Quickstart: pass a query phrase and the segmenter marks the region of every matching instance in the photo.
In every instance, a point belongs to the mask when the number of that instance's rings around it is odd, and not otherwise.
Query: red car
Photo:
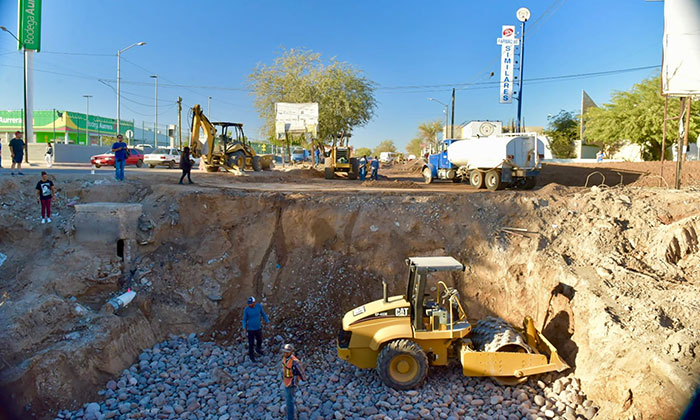
[[[90,161],[96,168],[100,168],[102,166],[114,166],[114,153],[110,150],[106,152],[107,153],[92,156]],[[140,150],[136,149],[129,149],[129,155],[125,163],[127,165],[134,165],[140,168],[143,166],[144,155]]]

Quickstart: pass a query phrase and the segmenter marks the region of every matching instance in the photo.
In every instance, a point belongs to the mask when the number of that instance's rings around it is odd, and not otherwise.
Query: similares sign
[[[501,71],[499,97],[500,103],[512,103],[513,95],[514,63],[514,53],[515,45],[519,44],[520,40],[515,38],[515,26],[511,25],[502,25],[502,38],[497,38],[497,44],[501,45]]]

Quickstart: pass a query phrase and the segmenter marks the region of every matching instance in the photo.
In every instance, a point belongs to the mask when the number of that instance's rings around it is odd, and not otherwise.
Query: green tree
[[[641,145],[644,159],[649,160],[659,159],[663,134],[664,98],[660,93],[660,77],[652,77],[635,84],[630,90],[613,93],[611,102],[600,108],[590,108],[584,116],[585,131],[584,136],[586,140],[600,144],[616,146],[626,141]],[[696,139],[700,125],[700,104],[696,102],[692,104],[689,139]],[[674,144],[678,136],[678,126],[677,121],[667,123],[667,145]],[[680,100],[676,98],[669,98],[669,116],[679,115]]]
[[[548,117],[548,127],[543,133],[550,138],[550,148],[554,157],[566,159],[575,157],[575,150],[573,142],[579,138],[580,123],[577,117],[572,112],[561,110],[557,115]]]
[[[354,151],[354,156],[359,157],[357,158],[364,156],[368,156],[372,155],[372,151],[371,149],[366,147],[361,147],[363,148],[359,148]]]
[[[285,49],[281,56],[277,57],[272,65],[259,64],[249,76],[249,82],[253,92],[255,106],[264,122],[262,135],[268,138],[275,138],[275,118],[274,103],[279,102],[301,103],[314,102],[319,103],[319,120],[318,135],[320,143],[330,144],[339,132],[349,133],[356,127],[363,126],[372,119],[376,105],[374,94],[374,83],[364,76],[361,71],[350,65],[332,58],[324,63],[320,55],[309,50]]]
[[[378,145],[375,148],[373,152],[374,155],[377,156],[382,152],[396,152],[397,150],[394,144],[393,140],[388,139],[383,141]]]
[[[420,138],[414,138],[408,143],[406,147],[406,152],[407,150],[408,154],[412,154],[418,157],[421,155],[421,151],[422,147],[421,146],[422,142]]]
[[[416,139],[418,139],[420,143],[427,145],[433,145],[436,150],[438,146],[438,133],[442,132],[443,128],[443,123],[439,120],[428,122],[421,123],[418,127],[418,131]]]

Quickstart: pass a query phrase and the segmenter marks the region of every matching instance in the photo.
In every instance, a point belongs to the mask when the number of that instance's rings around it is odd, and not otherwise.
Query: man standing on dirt
[[[127,156],[127,145],[123,141],[123,137],[120,133],[117,137],[117,141],[113,144],[111,149],[114,153],[115,179],[122,181],[124,180],[124,171],[125,163]]]
[[[367,160],[366,155],[363,155],[359,162],[360,179],[361,181],[365,181],[367,172]]]
[[[299,359],[295,357],[293,344],[285,344],[282,349],[283,353],[283,357],[282,361],[283,367],[283,383],[285,391],[287,418],[289,420],[294,420],[295,416],[295,401],[296,387],[300,379],[306,381],[302,365]]]
[[[378,180],[378,178],[379,160],[377,156],[375,156],[371,163],[371,173],[370,180]]]
[[[262,346],[262,319],[264,319],[269,325],[270,321],[262,306],[262,305],[256,303],[255,297],[250,296],[247,301],[248,306],[244,310],[242,322],[243,322],[243,328],[247,331],[248,341],[248,349],[249,357],[252,362],[256,362],[255,353],[262,357],[263,354],[261,346]]]
[[[36,184],[37,195],[37,199],[41,206],[42,224],[49,223],[51,222],[51,201],[55,194],[55,190],[53,182],[49,179],[46,171],[41,171],[41,180]]]
[[[12,159],[11,171],[11,175],[14,176],[14,169],[16,165],[17,167],[19,175],[24,175],[21,168],[22,162],[24,155],[24,142],[22,139],[22,132],[17,131],[14,138],[10,140],[9,145],[11,153]]]

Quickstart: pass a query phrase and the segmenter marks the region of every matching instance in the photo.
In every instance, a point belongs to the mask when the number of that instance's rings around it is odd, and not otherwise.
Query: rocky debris
[[[309,380],[299,386],[296,401],[300,419],[350,419],[355,418],[378,419],[417,419],[421,418],[464,419],[534,419],[557,418],[569,420],[594,418],[598,407],[580,390],[580,383],[576,377],[546,375],[539,380],[531,379],[528,383],[512,387],[499,386],[487,378],[469,378],[462,376],[458,366],[432,369],[424,386],[415,390],[397,391],[382,384],[374,371],[359,369],[339,359],[332,342],[316,348],[312,354],[300,353]],[[194,334],[172,338],[144,351],[137,362],[105,386],[99,393],[103,400],[86,404],[76,411],[60,410],[55,417],[62,419],[161,418],[199,419],[203,418],[226,419],[244,418],[279,419],[285,409],[279,362],[279,349],[283,341],[281,336],[266,338],[265,354],[256,364],[248,361],[246,344],[240,342],[226,347],[210,342],[201,342]]]

